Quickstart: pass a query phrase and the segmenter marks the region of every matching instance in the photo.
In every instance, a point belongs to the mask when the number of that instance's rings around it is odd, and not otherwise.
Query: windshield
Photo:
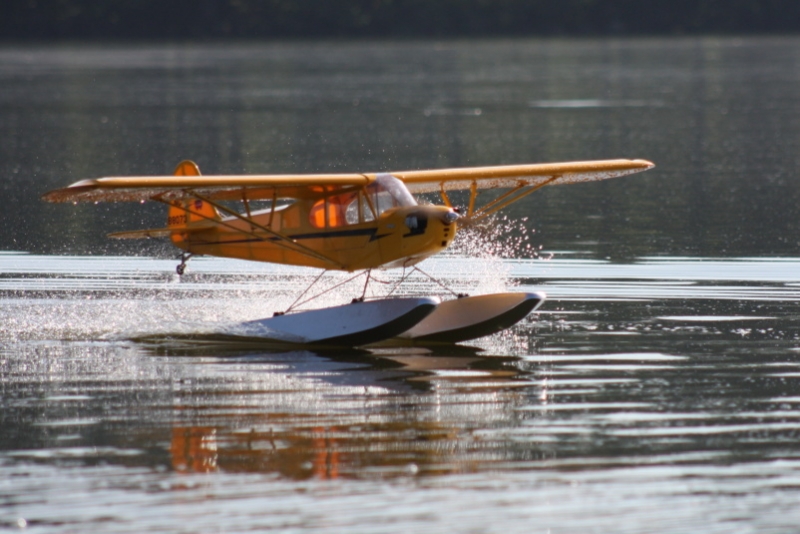
[[[388,174],[379,174],[374,183],[367,187],[367,192],[376,210],[378,215],[389,209],[396,207],[401,207],[416,206],[417,202],[407,189],[402,181],[395,177]]]

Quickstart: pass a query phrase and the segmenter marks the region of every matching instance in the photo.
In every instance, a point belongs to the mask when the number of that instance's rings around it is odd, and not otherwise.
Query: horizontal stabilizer
[[[215,223],[210,221],[207,224],[197,223],[190,227],[183,226],[183,227],[149,229],[116,232],[108,234],[109,238],[124,239],[160,238],[172,236],[174,234],[183,234],[197,232],[211,229],[219,226]]]

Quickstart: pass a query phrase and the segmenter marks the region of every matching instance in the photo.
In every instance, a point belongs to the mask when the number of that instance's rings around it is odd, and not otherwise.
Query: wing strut
[[[302,253],[331,265],[343,270],[343,265],[305,246],[300,244],[286,236],[261,225],[257,224],[250,219],[227,207],[204,197],[193,191],[186,190],[186,193],[194,197],[215,207],[215,208],[249,224],[252,228],[260,230],[278,239],[275,244],[296,252]],[[266,241],[265,237],[257,235],[252,231],[249,232],[233,226],[222,221],[215,220],[185,207],[186,211],[192,214],[198,215],[205,219],[211,220],[218,224],[250,236],[262,241]],[[164,203],[168,203],[167,201],[154,197],[154,199]]]
[[[473,181],[471,185],[470,192],[470,198],[468,207],[467,218],[472,217],[474,212],[475,202],[477,198],[478,194],[477,181]]]
[[[470,202],[470,222],[475,222],[483,219],[495,213],[513,203],[538,190],[548,185],[562,176],[557,175],[542,183],[534,186],[517,185],[517,187],[508,191],[497,198],[480,207],[473,213],[472,207],[474,206],[474,202],[478,195],[478,191],[472,188]]]
[[[276,244],[280,244],[285,247],[291,250],[302,253],[333,265],[343,270],[344,265],[305,246],[298,243],[294,240],[282,234],[264,226],[257,224],[253,220],[243,216],[239,213],[211,200],[205,198],[193,191],[190,193],[200,200],[207,202],[219,210],[247,223],[250,225],[275,237],[279,240]],[[249,234],[262,240],[266,239],[251,232]]]
[[[447,194],[444,187],[444,182],[441,182],[440,187],[440,193],[442,200],[446,206],[451,208],[453,207],[448,195]]]

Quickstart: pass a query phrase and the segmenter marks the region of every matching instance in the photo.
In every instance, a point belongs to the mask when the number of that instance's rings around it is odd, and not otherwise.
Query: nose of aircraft
[[[458,218],[459,220],[460,215],[453,210],[451,208],[450,210],[446,212],[442,215],[442,219],[445,224],[451,224],[457,220]]]
[[[399,232],[395,233],[399,241],[391,241],[387,240],[383,242],[389,253],[397,254],[398,250],[402,253],[402,263],[396,264],[406,266],[411,265],[446,249],[454,239],[457,229],[455,222],[460,216],[449,207],[433,205],[421,205],[396,214],[403,218],[394,218],[404,223]]]
[[[446,226],[450,225],[460,218],[460,215],[450,208],[442,206],[424,206],[414,212],[406,217],[405,222],[406,226],[412,229],[418,229],[426,227],[428,218],[438,219]]]

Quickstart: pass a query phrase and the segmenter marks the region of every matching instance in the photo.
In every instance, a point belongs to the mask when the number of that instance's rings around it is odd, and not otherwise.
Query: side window
[[[317,228],[331,228],[358,223],[358,202],[358,193],[346,193],[348,194],[337,195],[318,200],[311,208],[309,215],[311,225]],[[351,205],[356,204],[355,219],[351,212]]]
[[[360,195],[358,195],[350,201],[346,208],[345,213],[345,218],[348,224],[358,224],[360,221],[359,209],[359,205]]]
[[[367,200],[361,192],[353,195],[353,197],[347,205],[345,216],[348,224],[357,224],[360,222],[368,222],[374,220],[374,216]]]
[[[378,216],[390,209],[403,206],[417,206],[416,201],[405,186],[402,181],[388,174],[379,174],[375,181],[363,190],[334,195],[319,199],[313,204],[309,213],[309,223],[316,228],[332,228],[372,221]]]

